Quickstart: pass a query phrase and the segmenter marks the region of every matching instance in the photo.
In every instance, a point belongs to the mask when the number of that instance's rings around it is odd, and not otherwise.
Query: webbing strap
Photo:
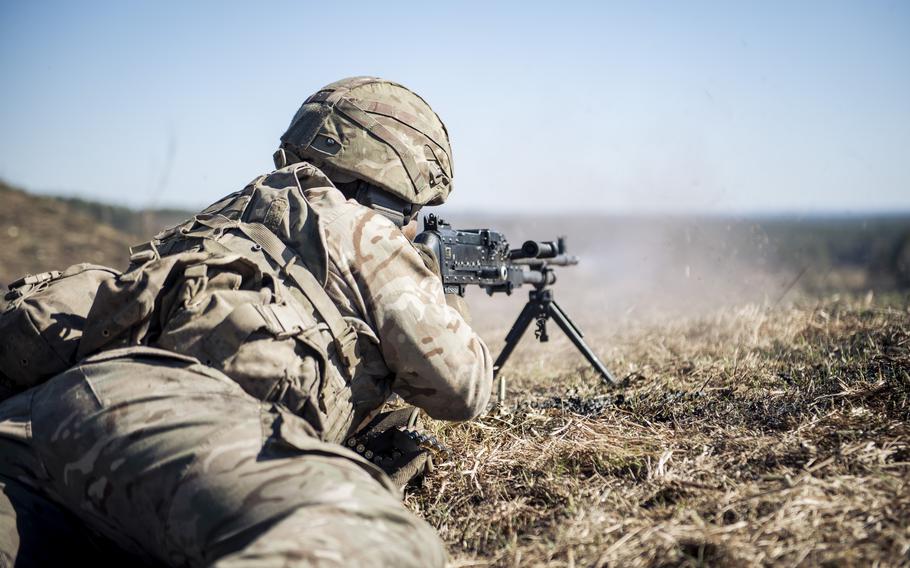
[[[216,230],[237,229],[254,242],[276,263],[281,267],[281,271],[292,279],[329,328],[338,352],[351,375],[357,363],[355,351],[356,331],[344,319],[340,311],[311,272],[296,262],[298,257],[272,232],[261,223],[246,223],[234,221],[220,215],[198,215],[195,221]]]

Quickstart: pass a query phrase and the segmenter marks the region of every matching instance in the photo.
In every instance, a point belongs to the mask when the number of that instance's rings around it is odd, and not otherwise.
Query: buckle
[[[149,241],[144,243],[130,247],[129,247],[131,264],[136,264],[148,262],[160,259],[161,257],[154,241]]]
[[[265,321],[268,330],[276,339],[285,339],[299,335],[304,331],[304,323],[300,316],[293,307],[286,303],[274,304],[255,306]]]
[[[61,273],[60,271],[50,271],[31,275],[27,275],[16,280],[9,284],[8,286],[11,290],[29,285],[34,285],[53,280],[59,277]]]
[[[343,336],[334,338],[334,344],[339,355],[346,367],[350,378],[353,378],[354,370],[358,362],[355,347],[357,339],[357,333],[353,326],[347,325]]]

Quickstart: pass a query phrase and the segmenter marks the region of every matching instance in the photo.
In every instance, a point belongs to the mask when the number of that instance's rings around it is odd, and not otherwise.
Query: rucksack
[[[24,277],[9,285],[10,290],[4,297],[6,304],[0,316],[0,400],[33,387],[66,370],[77,362],[77,352],[89,311],[101,284],[115,278],[120,272],[103,266],[83,263],[71,266],[63,271],[52,271]]]
[[[353,411],[346,379],[329,364],[331,336],[326,325],[317,321],[314,316],[273,273],[263,270],[252,260],[238,255],[206,252],[187,252],[151,259],[104,283],[90,312],[79,349],[80,358],[99,351],[130,346],[145,345],[192,357],[230,377],[250,395],[263,401],[279,403],[308,421],[319,434],[332,441],[339,441],[349,429]]]

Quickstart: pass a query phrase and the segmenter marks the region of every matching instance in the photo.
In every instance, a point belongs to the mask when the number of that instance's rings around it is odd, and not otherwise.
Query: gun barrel
[[[544,271],[542,272],[531,270],[522,272],[522,282],[525,284],[530,284],[536,286],[544,286],[554,284],[556,280],[556,274],[551,271]]]
[[[547,263],[553,265],[564,266],[577,265],[579,262],[579,257],[572,255],[561,254],[553,258],[547,260]]]
[[[561,254],[551,258],[524,258],[513,260],[513,263],[519,265],[525,265],[534,268],[538,268],[546,265],[565,266],[577,265],[579,262],[578,256]]]

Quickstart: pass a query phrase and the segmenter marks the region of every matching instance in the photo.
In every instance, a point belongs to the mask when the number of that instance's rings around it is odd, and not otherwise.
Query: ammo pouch
[[[346,394],[347,382],[328,366],[326,347],[331,338],[324,328],[291,294],[285,285],[268,273],[263,273],[255,262],[239,255],[192,252],[168,256],[147,262],[103,285],[91,313],[79,354],[85,355],[97,350],[130,345],[147,345],[190,356],[224,373],[257,399],[280,403],[306,420],[323,436],[338,436],[334,429],[346,429],[352,413]]]
[[[77,361],[77,351],[89,311],[99,288],[104,283],[112,280],[119,273],[113,269],[91,264],[76,264],[61,272],[56,271],[27,276],[10,284],[10,290],[4,299],[9,303],[0,315],[0,400],[39,384],[73,366]]]

